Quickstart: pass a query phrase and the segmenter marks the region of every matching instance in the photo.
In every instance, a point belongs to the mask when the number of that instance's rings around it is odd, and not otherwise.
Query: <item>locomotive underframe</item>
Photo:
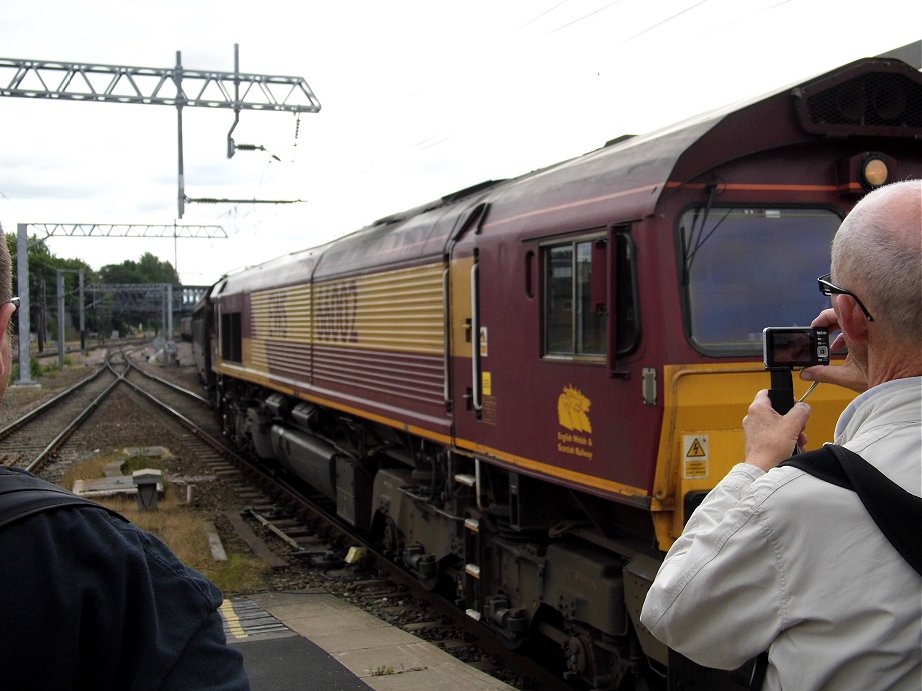
[[[557,656],[569,675],[596,688],[616,688],[623,678],[647,673],[650,637],[643,646],[637,634],[639,606],[628,611],[624,567],[643,552],[626,537],[612,537],[601,522],[614,525],[625,522],[592,510],[595,499],[381,425],[235,379],[218,377],[218,400],[225,434],[263,459],[273,460],[335,504],[337,514],[381,545],[388,556],[411,572],[428,588],[442,592],[472,617],[502,636],[510,646],[540,646]],[[652,655],[665,665],[665,647]],[[636,588],[636,573],[628,576]]]

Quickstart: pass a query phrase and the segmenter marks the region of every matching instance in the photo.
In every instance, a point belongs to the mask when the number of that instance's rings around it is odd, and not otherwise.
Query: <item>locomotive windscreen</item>
[[[830,302],[816,290],[816,278],[828,272],[831,241],[842,219],[834,212],[823,209],[718,208],[705,212],[704,208],[691,209],[681,217],[680,230],[685,265],[688,317],[691,340],[702,352],[755,354],[761,351],[762,328],[765,324],[799,326],[808,325]]]

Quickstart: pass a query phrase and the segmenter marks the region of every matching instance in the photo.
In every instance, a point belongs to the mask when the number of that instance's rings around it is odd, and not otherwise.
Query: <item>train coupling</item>
[[[503,595],[493,595],[486,598],[486,613],[489,621],[511,639],[521,638],[528,631],[528,618],[524,609],[511,607],[510,599]]]
[[[402,555],[404,564],[416,573],[419,579],[424,582],[434,578],[437,574],[437,561],[435,555],[429,553],[425,553],[422,546],[418,544],[414,544],[406,547]]]

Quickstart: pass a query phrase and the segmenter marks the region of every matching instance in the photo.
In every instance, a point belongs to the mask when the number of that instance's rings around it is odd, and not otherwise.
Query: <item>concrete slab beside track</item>
[[[259,593],[246,598],[226,601],[222,609],[228,641],[243,652],[253,691],[292,691],[312,688],[345,691],[370,688],[382,691],[413,689],[456,691],[460,689],[508,689],[512,687],[468,665],[435,646],[393,626],[322,590]]]

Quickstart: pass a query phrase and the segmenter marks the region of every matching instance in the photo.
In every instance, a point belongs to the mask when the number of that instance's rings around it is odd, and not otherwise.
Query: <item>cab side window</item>
[[[221,355],[224,360],[235,362],[242,362],[242,339],[241,316],[240,312],[234,312],[230,313],[222,313],[220,327]]]
[[[607,332],[609,309],[607,296],[608,276],[608,241],[606,237],[593,237],[544,246],[544,355],[554,357],[604,357],[606,353]]]

